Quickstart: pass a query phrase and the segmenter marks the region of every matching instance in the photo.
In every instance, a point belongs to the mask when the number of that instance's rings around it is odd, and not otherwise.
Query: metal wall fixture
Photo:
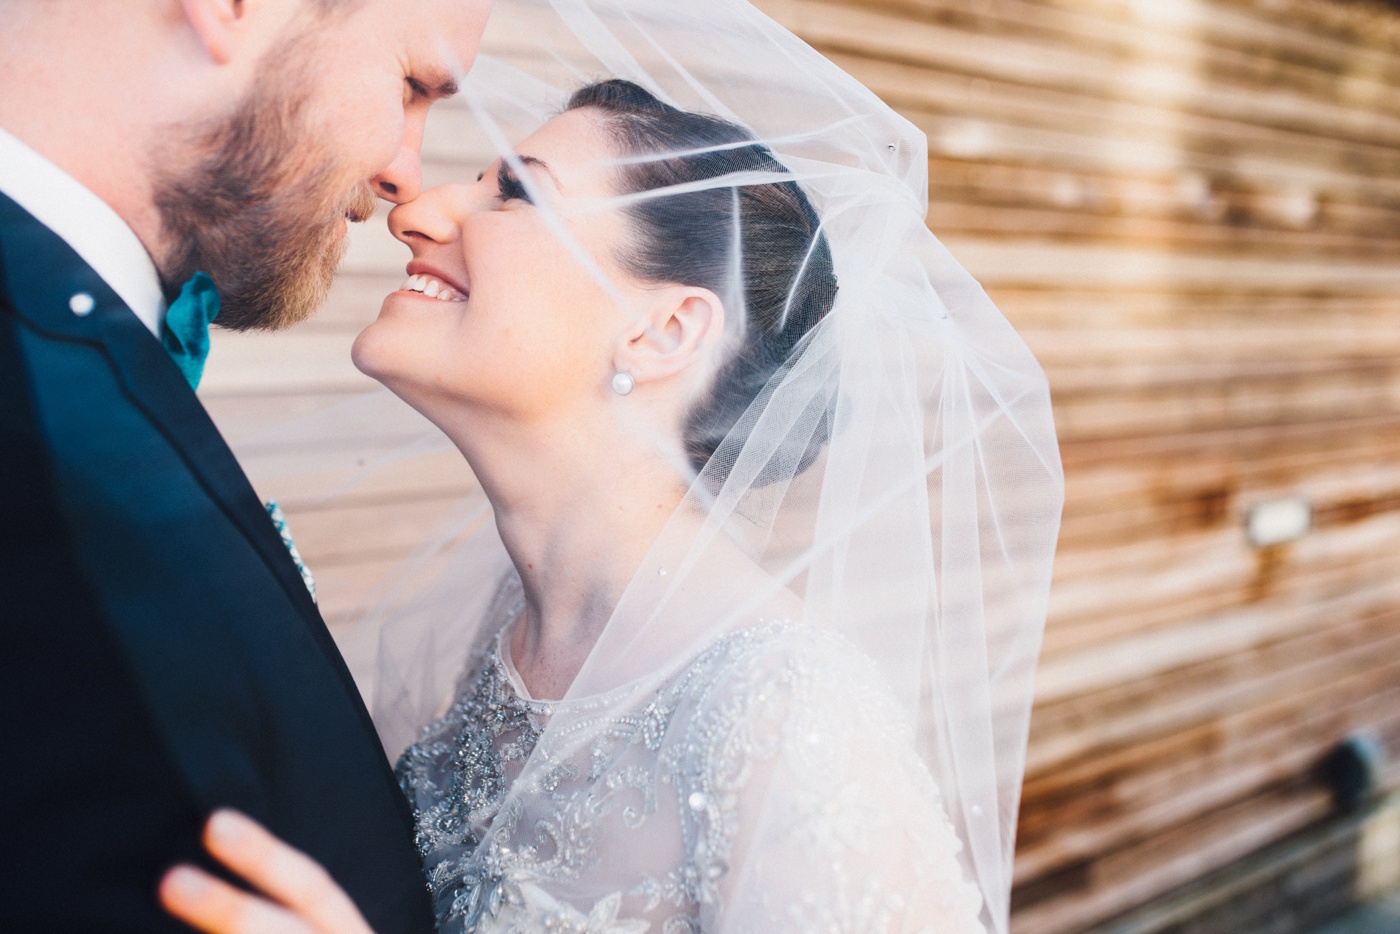
[[[1313,510],[1310,500],[1301,496],[1292,496],[1257,503],[1247,509],[1245,520],[1245,532],[1247,541],[1255,548],[1264,548],[1287,543],[1299,539],[1312,528]]]

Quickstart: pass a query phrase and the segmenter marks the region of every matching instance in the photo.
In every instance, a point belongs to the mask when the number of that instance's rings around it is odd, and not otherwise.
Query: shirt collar
[[[107,283],[157,338],[167,308],[154,262],[130,226],[99,196],[8,132],[0,128],[0,190],[65,241]]]

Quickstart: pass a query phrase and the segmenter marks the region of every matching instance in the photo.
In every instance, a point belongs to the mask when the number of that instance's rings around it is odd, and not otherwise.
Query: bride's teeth
[[[459,302],[467,301],[465,296],[435,279],[426,275],[416,274],[409,277],[400,288],[401,290],[417,292],[431,298],[435,298],[442,301]]]

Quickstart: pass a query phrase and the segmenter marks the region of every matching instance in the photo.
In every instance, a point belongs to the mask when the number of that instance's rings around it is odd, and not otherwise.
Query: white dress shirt
[[[100,197],[14,136],[0,128],[0,190],[68,243],[131,309],[153,334],[159,337],[166,306],[155,264],[132,228]]]

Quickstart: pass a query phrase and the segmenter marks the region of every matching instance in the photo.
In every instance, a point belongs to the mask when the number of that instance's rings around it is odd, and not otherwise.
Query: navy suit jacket
[[[0,194],[0,776],[0,839],[7,867],[0,874],[0,931],[187,931],[163,913],[154,898],[159,875],[176,860],[198,859],[201,821],[216,806],[238,807],[326,866],[380,934],[431,931],[431,911],[413,841],[411,818],[351,677],[285,548],[244,474],[184,378],[143,324],[65,242],[9,199]],[[80,317],[70,309],[70,298],[81,291],[93,296],[94,310]]]

